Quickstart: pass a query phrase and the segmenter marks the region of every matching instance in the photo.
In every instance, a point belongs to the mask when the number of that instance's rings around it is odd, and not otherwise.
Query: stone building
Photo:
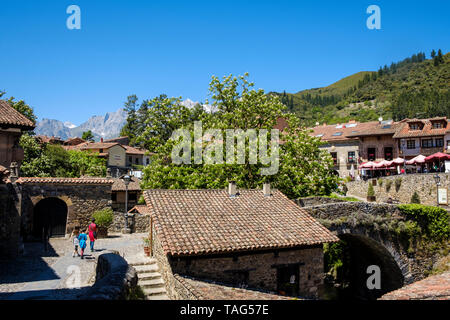
[[[323,243],[339,241],[335,236],[298,206],[277,190],[270,191],[270,187],[266,184],[264,190],[237,190],[234,184],[230,184],[229,191],[223,190],[148,190],[143,193],[151,214],[151,232],[153,240],[153,254],[157,258],[169,295],[177,295],[173,293],[177,282],[173,276],[177,274],[207,280],[217,281],[239,287],[258,289],[290,296],[316,297],[323,280]]]
[[[35,239],[41,239],[43,231],[48,231],[49,237],[63,237],[70,233],[75,226],[87,227],[95,211],[111,206],[111,191],[112,179],[102,178],[52,178],[20,177],[15,183],[20,188],[21,208],[20,212],[21,218],[20,234],[24,237],[24,240]]]
[[[446,133],[450,131],[450,124],[446,117],[434,117],[436,118],[422,119],[408,119],[402,120],[399,124],[397,132],[392,137],[398,141],[400,150],[406,159],[410,159],[420,155],[428,156],[437,152],[445,152],[446,141],[445,140]]]
[[[358,138],[359,142],[359,164],[363,162],[372,161],[392,160],[401,156],[399,151],[398,142],[392,137],[397,131],[400,125],[400,123],[389,120],[384,121],[374,122],[372,126],[364,130],[353,133],[347,135],[348,138]]]
[[[355,176],[358,171],[358,158],[360,157],[359,148],[359,141],[357,136],[351,137],[347,135],[362,133],[371,129],[378,125],[378,122],[359,123],[355,121],[350,121],[349,123],[330,125],[323,124],[312,128],[312,136],[318,137],[326,143],[321,148],[329,151],[334,161],[334,170],[342,177],[350,176],[352,166],[353,164],[354,174]]]
[[[0,99],[0,165],[8,169],[13,161],[20,164],[23,159],[24,155],[22,148],[19,146],[19,142],[22,132],[35,129],[34,123],[23,115],[10,106],[8,102]]]

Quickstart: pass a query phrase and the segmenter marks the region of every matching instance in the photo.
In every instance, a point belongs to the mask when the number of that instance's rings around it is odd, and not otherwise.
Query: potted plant
[[[113,222],[114,215],[112,209],[110,208],[104,208],[104,209],[94,212],[93,217],[95,220],[96,225],[97,223],[97,238],[106,238],[108,235],[108,229],[111,225]]]
[[[146,256],[150,256],[150,239],[146,238],[143,238],[143,242],[144,252]]]
[[[370,182],[368,186],[367,197],[367,201],[371,202],[376,201],[376,199],[374,189],[372,184]]]

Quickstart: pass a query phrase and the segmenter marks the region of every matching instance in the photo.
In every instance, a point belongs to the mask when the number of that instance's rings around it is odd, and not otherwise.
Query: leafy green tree
[[[170,139],[156,149],[157,155],[150,165],[144,169],[143,188],[150,188],[189,189],[196,188],[224,188],[230,180],[235,180],[239,188],[259,188],[265,182],[270,182],[287,195],[292,198],[314,194],[327,194],[336,189],[339,178],[331,174],[332,160],[328,153],[319,149],[321,144],[320,139],[309,136],[307,131],[301,128],[298,118],[291,114],[285,113],[286,108],[276,96],[268,95],[262,90],[255,90],[253,83],[247,82],[248,74],[238,77],[228,76],[220,80],[214,76],[210,84],[211,104],[217,112],[203,115],[203,130],[215,128],[219,130],[225,140],[224,129],[266,129],[270,131],[276,123],[279,117],[284,116],[289,123],[289,127],[282,135],[283,142],[279,149],[280,156],[279,171],[274,175],[261,175],[262,170],[269,166],[260,162],[249,164],[250,151],[247,143],[245,153],[247,161],[243,164],[232,163],[210,164],[195,164],[191,153],[191,164],[176,164],[171,161],[171,152],[176,141]],[[179,120],[171,120],[185,128],[192,128],[192,124],[183,122],[183,113],[178,113]],[[205,143],[201,146],[203,155],[212,144]],[[225,144],[218,142],[219,148],[226,155]],[[269,146],[267,151],[271,154],[276,150]],[[190,139],[191,148],[193,149],[194,139]]]
[[[44,144],[39,144],[36,139],[28,134],[23,134],[20,141],[20,144],[24,151],[24,158],[20,168],[22,176],[49,177],[79,177],[83,175],[96,176],[106,176],[106,160],[98,158],[96,154],[75,150],[67,151],[58,145]]]
[[[125,103],[124,108],[127,113],[127,119],[126,123],[122,129],[121,130],[121,136],[128,136],[130,140],[130,144],[132,144],[133,145],[135,141],[138,124],[137,109],[136,111],[137,106],[137,102],[138,100],[137,96],[133,94],[127,97],[127,101]]]
[[[431,51],[431,58],[434,58],[436,55],[436,53],[434,49]]]
[[[94,136],[91,130],[89,130],[82,133],[82,139],[88,141],[92,141],[93,143],[94,139]]]

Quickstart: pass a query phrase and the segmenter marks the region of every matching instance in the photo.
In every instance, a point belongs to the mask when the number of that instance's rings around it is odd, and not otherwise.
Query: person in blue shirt
[[[78,237],[79,241],[79,245],[81,250],[81,259],[83,259],[84,253],[84,249],[86,248],[87,244],[87,235],[85,231],[81,231],[81,232]]]

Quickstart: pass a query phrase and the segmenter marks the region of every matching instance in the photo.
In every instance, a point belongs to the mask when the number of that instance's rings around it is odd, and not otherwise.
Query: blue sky
[[[98,115],[121,108],[127,96],[134,93],[140,98],[151,98],[162,93],[203,102],[208,96],[208,86],[212,75],[220,76],[249,72],[257,87],[270,91],[296,92],[308,88],[325,86],[355,72],[366,70],[377,70],[379,66],[400,60],[422,50],[429,56],[431,49],[441,48],[444,53],[449,51],[450,37],[450,1],[288,1],[284,0],[270,1],[174,1],[56,0],[52,1],[20,0],[10,1],[0,0],[0,89],[17,98],[23,99],[33,107],[39,119],[49,118],[72,122],[78,125],[92,115]],[[72,3],[81,8],[81,30],[70,30],[66,28],[67,8]],[[368,30],[366,8],[373,3],[381,8],[381,30]]]

